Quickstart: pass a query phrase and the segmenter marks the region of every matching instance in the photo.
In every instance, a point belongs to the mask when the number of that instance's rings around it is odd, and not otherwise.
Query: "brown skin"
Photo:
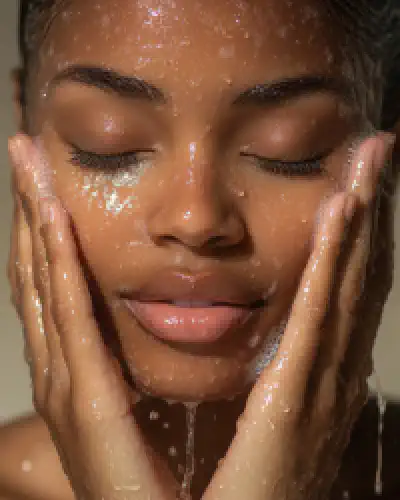
[[[359,321],[354,322],[354,311],[365,274],[375,210],[374,201],[379,176],[390,154],[393,138],[381,134],[363,142],[353,159],[346,191],[332,197],[322,211],[309,260],[302,276],[278,354],[269,368],[264,370],[251,392],[223,464],[218,467],[205,493],[200,496],[208,482],[200,483],[201,490],[192,497],[207,500],[239,499],[248,494],[254,499],[309,499],[326,498],[352,424],[364,401],[370,364],[370,344],[380,317],[383,301],[374,290],[387,293],[387,289],[366,284]],[[48,167],[42,163],[39,148],[21,135],[9,143],[14,164],[17,208],[15,251],[16,271],[15,299],[24,323],[32,376],[35,407],[47,423],[72,487],[79,498],[176,498],[174,479],[146,444],[147,434],[140,431],[139,404],[130,412],[130,400],[121,376],[104,346],[94,317],[88,286],[80,264],[68,214],[47,186]],[[363,335],[355,357],[349,342],[349,334]],[[344,241],[345,226],[350,237]]]
[[[365,128],[368,118],[357,103],[349,103],[343,94],[326,91],[304,95],[263,106],[230,104],[241,91],[260,83],[314,74],[343,79],[344,66],[336,29],[314,2],[298,2],[294,7],[271,0],[271,8],[262,8],[261,2],[247,3],[242,11],[233,1],[209,5],[180,1],[175,9],[167,5],[159,16],[149,17],[148,9],[123,0],[117,3],[104,0],[98,2],[72,3],[69,17],[57,16],[41,51],[45,55],[30,91],[29,126],[32,135],[39,135],[55,177],[54,190],[70,216],[81,252],[115,323],[115,331],[106,332],[109,343],[122,346],[118,355],[138,385],[151,394],[180,401],[210,401],[244,393],[233,402],[210,403],[200,406],[196,431],[199,444],[193,498],[199,498],[234,435],[237,416],[243,411],[248,385],[248,365],[258,351],[247,342],[256,331],[264,336],[287,315],[309,255],[315,220],[321,202],[336,191],[346,188],[348,148]],[[268,307],[253,328],[216,345],[205,346],[190,353],[155,340],[118,305],[118,291],[125,286],[135,288],[164,268],[176,267],[177,254],[181,268],[193,272],[223,270],[239,282],[265,292],[276,281],[279,286]],[[96,202],[89,204],[87,196],[81,196],[85,177],[94,173],[70,164],[68,142],[97,153],[114,153],[158,147],[148,155],[153,166],[145,170],[137,186],[118,190],[122,200],[134,194],[135,204],[114,217]],[[46,86],[65,64],[82,64],[109,67],[125,75],[135,75],[162,89],[169,99],[161,105],[122,97],[75,83],[64,82],[52,90]],[[146,398],[134,409],[137,420],[148,442],[167,460],[175,475],[184,456],[184,411],[179,405],[169,406],[158,400]],[[239,153],[244,151],[270,158],[295,161],[325,154],[323,175],[291,178],[263,171]],[[386,295],[389,278],[376,293],[381,303]],[[369,353],[376,326],[373,322],[365,351]],[[149,411],[158,410],[160,421],[148,421]],[[172,443],[179,451],[176,459],[167,454]],[[222,236],[218,247],[211,242],[214,236]],[[317,12],[302,24],[306,12]],[[41,90],[47,88],[47,97],[38,99]],[[171,426],[168,432],[162,425],[166,420]],[[99,30],[99,15],[106,24]],[[195,145],[195,155],[190,152],[190,144]],[[111,118],[111,131],[105,129]]]
[[[270,367],[265,370],[251,392],[235,436],[223,464],[219,468],[202,499],[239,499],[248,493],[253,499],[304,498],[325,498],[347,439],[348,433],[364,399],[370,363],[370,344],[380,317],[383,302],[376,294],[376,289],[387,294],[387,285],[378,288],[367,283],[359,322],[353,323],[353,312],[365,273],[378,177],[390,152],[388,138],[382,134],[364,142],[354,158],[347,190],[351,195],[343,193],[334,196],[324,209],[320,219],[311,256],[304,271],[285,332],[280,351]],[[144,434],[138,433],[140,422],[140,404],[134,407],[135,421],[130,413],[124,385],[101,342],[97,325],[93,320],[91,301],[69,226],[69,217],[56,198],[42,195],[46,181],[37,148],[25,138],[19,137],[10,143],[15,169],[18,238],[15,242],[17,267],[16,300],[24,322],[33,383],[35,407],[46,421],[74,490],[79,498],[126,497],[126,491],[120,485],[139,485],[141,497],[175,498],[174,487],[159,464],[154,468],[152,450],[143,446]],[[358,215],[347,231],[350,237],[342,253],[344,228],[354,216],[354,209]],[[349,342],[350,332],[362,339],[354,356]],[[39,323],[37,299],[42,302],[43,316]],[[387,260],[378,273],[381,283]],[[46,337],[40,332],[43,321]]]
[[[39,134],[55,174],[55,191],[73,219],[80,246],[115,321],[124,356],[136,379],[151,393],[178,400],[212,399],[243,390],[248,362],[256,353],[246,345],[254,330],[264,336],[286,316],[308,256],[316,215],[321,202],[341,186],[346,175],[348,149],[366,124],[357,105],[348,105],[344,96],[327,91],[308,94],[269,106],[231,106],[238,93],[261,83],[306,75],[323,75],[343,79],[343,64],[321,14],[289,30],[283,39],[279,30],[264,30],[265,26],[285,26],[293,19],[302,19],[302,12],[274,1],[272,9],[261,8],[261,3],[250,3],[243,13],[230,1],[199,11],[199,5],[185,2],[169,9],[151,24],[146,24],[147,8],[132,8],[132,2],[122,2],[114,13],[114,2],[102,1],[100,13],[94,16],[96,2],[88,2],[77,9],[73,1],[68,20],[58,17],[41,52],[47,56],[50,47],[53,55],[45,59],[33,84],[30,129],[34,135]],[[206,346],[197,357],[159,342],[145,332],[118,303],[118,291],[126,287],[135,290],[160,271],[173,267],[191,272],[210,272],[221,269],[262,293],[278,282],[278,290],[253,331],[222,347]],[[70,144],[102,154],[154,148],[161,150],[150,155],[152,167],[145,170],[137,187],[121,190],[121,200],[134,195],[134,205],[114,218],[94,201],[88,214],[88,197],[82,195],[85,172],[69,162]],[[167,104],[157,105],[138,99],[124,99],[68,81],[48,91],[45,99],[36,99],[63,65],[84,64],[112,68],[124,75],[135,75],[161,89],[168,98]],[[293,161],[311,158],[330,152],[324,162],[325,175],[293,179],[265,172],[250,159],[239,156],[245,149],[254,154]],[[236,57],[215,57],[215,49],[228,43]],[[99,15],[111,22],[105,29],[98,29]],[[217,248],[208,241],[214,236],[224,236]],[[172,17],[184,9],[184,21]],[[105,131],[108,119],[112,119],[111,133]],[[224,20],[224,32],[213,30]],[[196,152],[191,158],[190,145],[195,144]],[[188,40],[187,45],[178,45],[175,40]],[[327,61],[326,52],[332,53],[333,62]],[[112,48],[105,35],[112,34]],[[165,27],[171,25],[173,37]],[[239,14],[242,22],[234,23]],[[300,244],[287,245],[290,240]]]

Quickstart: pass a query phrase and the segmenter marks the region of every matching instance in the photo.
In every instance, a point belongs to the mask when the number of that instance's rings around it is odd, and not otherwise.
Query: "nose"
[[[186,172],[179,175],[175,175],[171,182],[163,184],[163,192],[159,196],[147,221],[148,234],[156,244],[161,245],[172,242],[194,249],[209,248],[224,248],[237,246],[242,242],[245,236],[245,224],[232,196],[225,192],[224,188],[218,180],[215,169],[203,164],[204,165],[192,165]]]

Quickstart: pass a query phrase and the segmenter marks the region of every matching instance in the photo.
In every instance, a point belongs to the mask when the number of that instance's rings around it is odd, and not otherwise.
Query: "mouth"
[[[260,311],[265,304],[262,300],[249,305],[240,305],[221,302],[208,302],[192,300],[188,301],[144,301],[124,299],[123,302],[128,310],[144,328],[151,332],[158,339],[169,342],[202,344],[216,342],[233,330],[244,325]]]
[[[164,341],[189,344],[203,344],[216,342],[229,333],[240,328],[262,311],[270,299],[261,289],[255,289],[254,284],[243,278],[216,269],[198,274],[174,268],[152,273],[152,278],[134,290],[125,289],[118,294],[120,301],[141,326],[157,338]]]

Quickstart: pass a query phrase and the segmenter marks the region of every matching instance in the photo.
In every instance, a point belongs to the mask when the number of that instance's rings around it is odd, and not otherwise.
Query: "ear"
[[[25,120],[24,121],[25,113],[25,103],[23,85],[23,72],[21,68],[14,68],[11,73],[11,77],[13,88],[13,98],[14,110],[16,122],[17,127],[20,132],[24,130]]]

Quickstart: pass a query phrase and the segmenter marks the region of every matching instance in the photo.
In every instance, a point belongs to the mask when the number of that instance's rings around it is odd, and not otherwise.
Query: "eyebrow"
[[[290,78],[268,83],[259,84],[240,93],[234,101],[234,105],[245,105],[249,104],[262,105],[279,102],[310,94],[314,94],[320,92],[327,92],[336,94],[348,101],[352,100],[354,96],[350,86],[344,81],[324,76],[307,76]]]
[[[344,81],[321,75],[307,75],[300,77],[292,77],[280,80],[258,84],[241,92],[233,101],[233,105],[264,105],[282,102],[290,99],[320,92],[328,92],[338,95],[347,101],[351,101],[354,97],[351,86]],[[135,76],[129,76],[123,75],[111,69],[93,66],[74,65],[67,68],[56,75],[50,83],[50,89],[64,82],[73,82],[96,88],[106,92],[110,92],[126,98],[147,100],[152,102],[165,103],[167,98],[162,90],[150,83]]]
[[[116,94],[121,97],[136,99],[142,99],[154,102],[165,102],[166,98],[162,90],[151,84],[135,76],[128,76],[120,74],[113,70],[94,66],[85,66],[75,65],[67,68],[55,76],[50,83],[50,88],[56,87],[64,82],[73,82],[96,88],[106,92],[111,92]]]

